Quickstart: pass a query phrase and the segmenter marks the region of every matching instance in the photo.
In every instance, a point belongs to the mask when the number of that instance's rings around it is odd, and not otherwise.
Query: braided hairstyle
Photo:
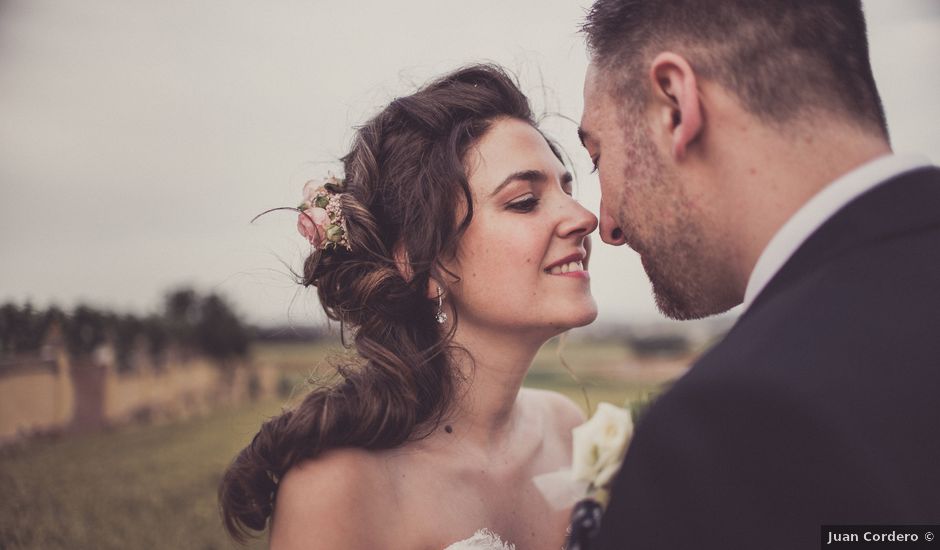
[[[326,315],[352,331],[354,345],[362,361],[340,366],[338,383],[313,389],[297,407],[267,421],[227,469],[219,486],[219,501],[225,528],[239,542],[266,528],[273,511],[279,480],[297,463],[341,446],[375,450],[393,448],[432,432],[452,405],[459,384],[448,359],[453,328],[447,333],[435,321],[436,301],[427,297],[428,283],[446,271],[441,262],[455,255],[457,241],[469,224],[474,210],[465,164],[466,153],[499,118],[514,118],[535,124],[528,101],[512,78],[496,65],[473,65],[441,77],[411,95],[398,98],[357,130],[350,152],[343,157],[345,177],[342,204],[351,249],[315,250],[304,262],[301,284],[315,286]]]

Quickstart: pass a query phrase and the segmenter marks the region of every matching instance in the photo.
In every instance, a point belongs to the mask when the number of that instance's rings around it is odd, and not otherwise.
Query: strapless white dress
[[[497,535],[487,529],[481,529],[475,533],[472,537],[452,544],[443,550],[515,550],[515,546],[511,543],[505,542]]]

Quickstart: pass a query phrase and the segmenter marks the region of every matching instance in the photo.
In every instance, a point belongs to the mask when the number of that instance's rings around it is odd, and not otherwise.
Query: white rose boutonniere
[[[598,501],[602,506],[606,504],[610,485],[620,468],[633,432],[633,423],[630,411],[607,403],[600,403],[591,419],[573,430],[573,452],[572,475],[575,480],[588,483],[588,497]]]
[[[572,467],[538,475],[532,480],[550,504],[559,509],[571,506],[578,502],[593,501],[600,508],[606,506],[609,487],[620,468],[633,432],[633,420],[629,411],[608,403],[600,403],[591,419],[572,430],[573,450]]]
[[[604,510],[609,499],[610,486],[621,466],[633,433],[633,420],[630,411],[607,403],[600,403],[591,419],[573,430],[573,462],[570,474],[571,483],[585,487],[581,499],[573,507],[565,550],[584,550],[592,547],[591,543],[599,532]]]

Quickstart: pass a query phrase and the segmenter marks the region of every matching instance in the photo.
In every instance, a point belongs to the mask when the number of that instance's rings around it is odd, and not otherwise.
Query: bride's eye
[[[599,155],[591,159],[593,164],[593,166],[591,172],[592,174],[597,172],[598,170],[599,159],[600,159]]]
[[[539,203],[539,199],[533,196],[528,196],[522,199],[512,202],[507,205],[507,208],[519,212],[532,212]]]

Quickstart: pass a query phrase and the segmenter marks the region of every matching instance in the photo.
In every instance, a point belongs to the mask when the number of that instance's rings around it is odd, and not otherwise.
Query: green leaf
[[[342,240],[343,236],[343,230],[341,226],[335,225],[331,225],[326,227],[326,234],[327,240],[332,242],[337,243]]]

